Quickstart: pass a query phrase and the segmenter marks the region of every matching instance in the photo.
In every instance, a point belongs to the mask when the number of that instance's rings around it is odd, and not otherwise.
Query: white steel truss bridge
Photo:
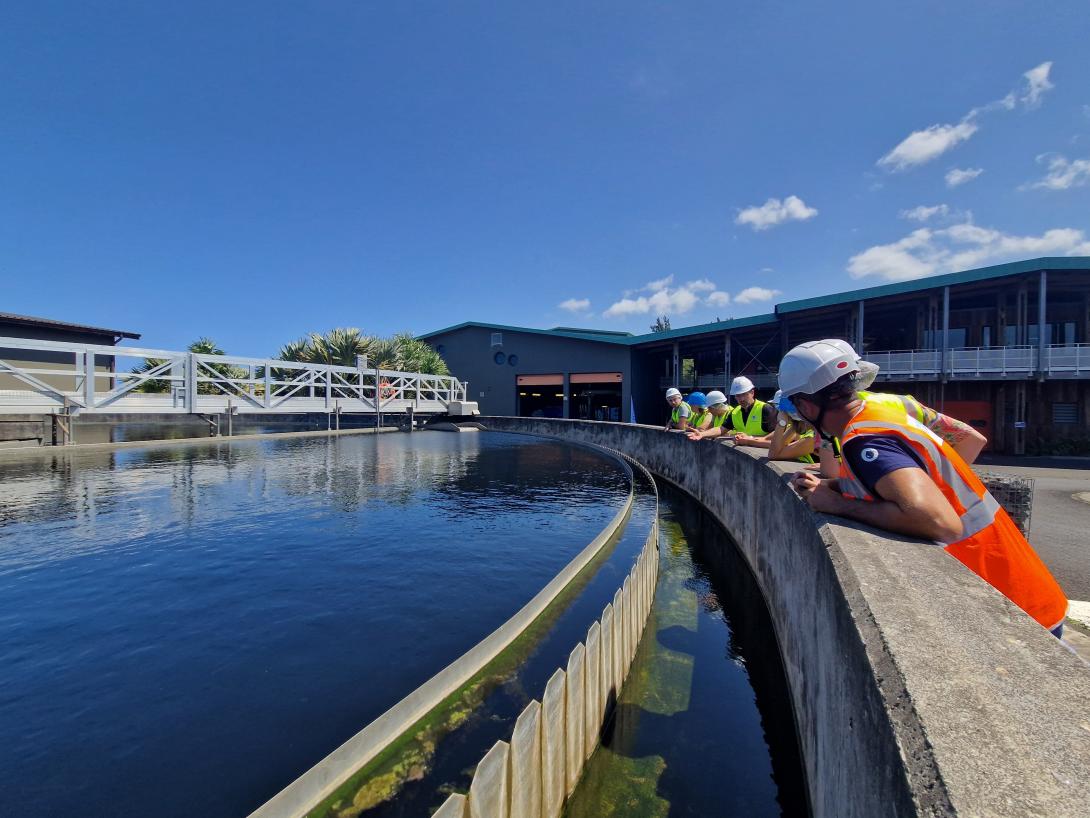
[[[0,337],[0,414],[62,414],[70,416],[92,414],[278,414],[289,413],[440,414],[453,411],[459,415],[467,394],[467,384],[453,377],[370,368],[362,356],[353,367],[173,351]]]

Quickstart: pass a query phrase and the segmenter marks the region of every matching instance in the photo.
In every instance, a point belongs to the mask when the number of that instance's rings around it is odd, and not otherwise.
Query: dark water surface
[[[767,609],[754,580],[725,530],[687,494],[661,483],[660,577],[652,613],[613,719],[603,732],[602,746],[593,756],[565,812],[566,818],[663,818],[729,816],[808,816],[805,787],[788,690]]]
[[[432,433],[164,445],[145,448],[7,456],[0,466],[0,813],[24,816],[243,816],[506,619],[532,596],[613,517],[627,493],[626,477],[614,462],[584,449],[517,435]]]

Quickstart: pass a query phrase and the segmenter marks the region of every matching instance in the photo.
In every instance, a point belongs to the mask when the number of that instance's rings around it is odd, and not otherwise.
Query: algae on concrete
[[[513,677],[526,659],[535,649],[570,603],[587,585],[623,536],[631,515],[630,511],[616,532],[602,549],[528,627],[505,649],[464,685],[444,700],[307,814],[307,818],[353,818],[395,797],[404,785],[425,775],[439,742],[469,719],[493,689]]]

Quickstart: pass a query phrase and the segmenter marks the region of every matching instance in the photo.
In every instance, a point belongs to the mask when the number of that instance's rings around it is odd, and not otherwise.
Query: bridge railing
[[[69,413],[202,412],[365,412],[444,411],[452,401],[466,401],[467,385],[454,377],[371,368],[353,367],[152,349],[58,342],[0,337],[0,413],[65,412]]]

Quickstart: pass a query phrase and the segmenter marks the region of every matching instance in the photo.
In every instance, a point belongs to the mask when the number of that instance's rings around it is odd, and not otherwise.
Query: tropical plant
[[[362,355],[367,356],[367,367],[441,375],[449,375],[449,370],[442,358],[431,346],[407,332],[399,333],[389,338],[364,335],[358,328],[336,328],[324,334],[313,332],[303,338],[284,345],[279,352],[279,359],[293,361],[355,367],[357,356]]]
[[[651,333],[657,333],[669,331],[671,330],[671,325],[670,318],[665,315],[657,316],[654,323],[650,327]]]
[[[225,355],[212,338],[202,337],[188,345],[187,352],[205,355]],[[145,393],[165,393],[170,391],[171,380],[149,379],[137,386],[134,391]],[[224,378],[244,378],[247,374],[244,370],[227,364],[209,363],[207,365],[215,374]],[[131,371],[137,374],[147,372],[165,363],[165,359],[146,358],[143,362]],[[222,391],[211,383],[198,383],[198,394],[210,394]]]

